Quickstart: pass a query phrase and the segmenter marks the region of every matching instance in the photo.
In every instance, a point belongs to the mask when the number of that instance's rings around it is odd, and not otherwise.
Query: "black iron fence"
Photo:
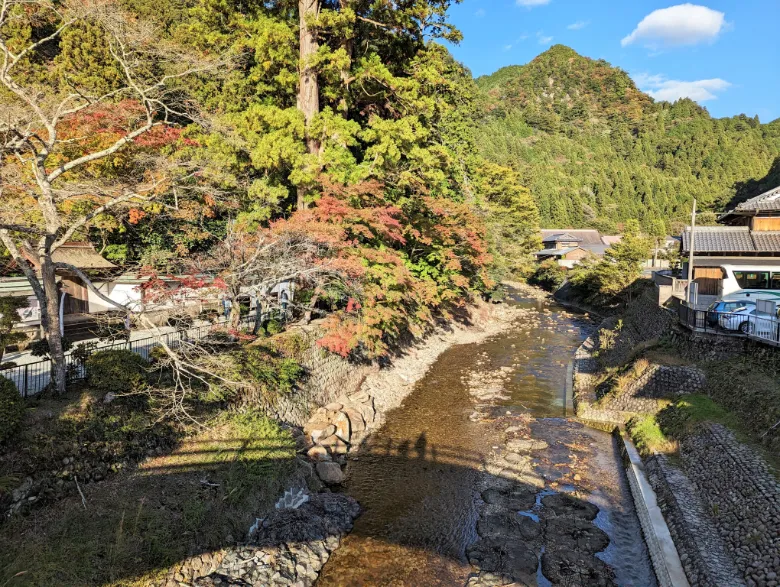
[[[177,348],[185,341],[195,341],[203,339],[216,330],[225,326],[226,320],[222,319],[213,323],[170,331],[139,339],[106,341],[97,342],[93,351],[114,350],[128,350],[139,355],[148,360],[153,349],[164,344],[173,349]],[[0,376],[9,379],[15,383],[20,393],[25,397],[35,395],[46,389],[52,380],[52,362],[49,358],[39,361],[5,369],[0,372]],[[69,351],[66,355],[66,371],[69,384],[87,378],[83,359]],[[240,325],[244,327],[252,327],[255,322],[255,314],[241,316]]]
[[[742,336],[780,346],[780,321],[774,317],[740,312],[722,312],[692,308],[685,302],[681,302],[678,307],[678,316],[681,323],[691,329],[702,332]]]

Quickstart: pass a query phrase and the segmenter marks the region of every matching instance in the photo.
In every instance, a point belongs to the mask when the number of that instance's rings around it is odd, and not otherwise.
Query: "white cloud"
[[[715,40],[725,25],[725,14],[703,6],[687,3],[653,11],[640,22],[631,34],[621,40],[621,45],[625,46],[639,42],[651,48],[691,45]]]
[[[518,6],[531,7],[544,5],[548,4],[551,0],[515,0]]]
[[[567,29],[572,30],[580,30],[584,28],[590,24],[590,22],[588,21],[578,21],[576,22],[571,24],[567,26]]]
[[[508,44],[504,46],[503,49],[505,52],[511,50],[513,46],[514,45]]]
[[[539,44],[544,45],[550,44],[553,40],[554,36],[546,36],[543,31],[539,30],[536,34],[537,39]]]
[[[486,11],[484,9],[480,8],[474,14],[476,17],[481,18],[485,16],[486,15]]]
[[[634,80],[639,88],[645,91],[656,100],[673,102],[681,98],[689,98],[698,102],[702,102],[717,99],[717,94],[729,88],[732,84],[723,79],[717,78],[692,81],[671,80],[662,75],[651,75],[644,73],[633,75]]]

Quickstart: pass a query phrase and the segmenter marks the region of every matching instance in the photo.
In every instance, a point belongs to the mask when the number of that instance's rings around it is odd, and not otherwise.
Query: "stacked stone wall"
[[[687,578],[692,587],[739,587],[745,584],[705,508],[698,496],[692,483],[681,471],[672,465],[664,455],[656,455],[647,460],[645,467],[650,482],[680,557]]]
[[[292,335],[301,337],[300,345],[303,349],[299,360],[306,373],[304,379],[293,393],[275,398],[274,404],[265,408],[270,415],[290,425],[303,426],[315,409],[333,402],[339,397],[357,392],[369,374],[377,372],[379,368],[378,364],[366,362],[357,362],[326,351],[317,345],[316,341],[322,336],[322,330],[316,327],[294,330]]]
[[[684,470],[711,516],[720,537],[731,554],[746,583],[751,586],[775,587],[780,585],[780,484],[770,472],[766,463],[753,450],[737,441],[731,431],[718,424],[706,424],[699,427],[681,441],[680,450]]]

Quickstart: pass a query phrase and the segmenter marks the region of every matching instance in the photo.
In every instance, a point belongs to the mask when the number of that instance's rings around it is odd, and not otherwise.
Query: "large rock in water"
[[[349,419],[351,430],[354,432],[361,432],[366,430],[366,426],[365,421],[362,414],[356,409],[351,407],[345,407],[343,412]]]
[[[618,583],[614,582],[614,574],[607,564],[594,556],[570,550],[557,548],[552,550],[547,550],[542,556],[542,571],[545,577],[551,581],[553,585],[581,585],[591,587],[616,587]]]
[[[518,486],[506,489],[492,488],[485,490],[482,494],[482,498],[487,504],[496,505],[515,512],[529,510],[534,506],[536,499],[536,495],[535,490]]]
[[[344,479],[344,475],[339,464],[331,462],[319,462],[316,466],[316,471],[321,480],[327,484],[332,485],[341,484]]]
[[[333,455],[345,455],[348,451],[348,445],[341,438],[334,434],[326,438],[320,439],[319,444],[324,447]]]
[[[507,540],[512,540],[531,541],[539,537],[541,531],[540,524],[528,517],[520,515],[511,511],[484,515],[478,522],[477,527],[478,534],[483,538],[503,538]]]
[[[554,517],[546,520],[545,527],[545,540],[548,545],[569,550],[575,550],[583,553],[594,554],[606,548],[609,543],[608,535],[588,520],[580,518]]]
[[[470,562],[481,570],[506,576],[522,584],[535,584],[535,575],[538,564],[538,560],[536,554],[519,540],[513,539],[508,540],[499,538],[483,538],[468,548],[467,553]]]
[[[569,516],[584,519],[590,521],[594,520],[598,514],[599,508],[595,505],[591,503],[564,493],[558,493],[542,497],[541,502],[545,509],[545,515],[550,516]]]

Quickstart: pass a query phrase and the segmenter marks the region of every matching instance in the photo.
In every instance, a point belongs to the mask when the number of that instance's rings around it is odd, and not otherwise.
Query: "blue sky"
[[[758,115],[763,123],[780,117],[780,45],[777,28],[780,23],[780,0],[710,0],[687,3],[651,0],[465,0],[450,9],[451,21],[465,34],[461,45],[451,47],[452,54],[477,76],[491,73],[502,66],[526,63],[555,43],[564,44],[591,58],[602,58],[628,72],[642,89],[659,99],[673,99],[684,95],[695,99],[717,117],[740,114]]]

